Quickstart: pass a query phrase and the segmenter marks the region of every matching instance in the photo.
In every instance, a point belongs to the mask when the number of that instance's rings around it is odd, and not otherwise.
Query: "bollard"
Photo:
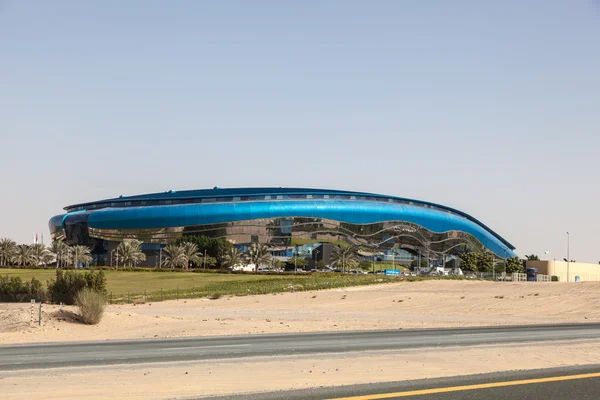
[[[62,312],[63,308],[63,302],[60,302],[59,308],[59,312]]]
[[[31,317],[30,322],[33,323],[34,321],[34,313],[35,299],[31,299]]]
[[[40,302],[39,307],[39,316],[38,325],[41,326],[42,314],[42,302]]]
[[[130,295],[128,291],[127,296],[127,303],[130,304]]]
[[[144,302],[148,301],[147,300],[147,293],[145,288],[144,293]]]

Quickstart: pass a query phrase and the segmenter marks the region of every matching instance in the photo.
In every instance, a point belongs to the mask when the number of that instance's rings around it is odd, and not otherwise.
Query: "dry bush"
[[[105,296],[101,292],[86,288],[78,292],[75,298],[75,303],[79,309],[79,314],[83,322],[90,325],[94,325],[99,323],[103,315],[106,302]]]

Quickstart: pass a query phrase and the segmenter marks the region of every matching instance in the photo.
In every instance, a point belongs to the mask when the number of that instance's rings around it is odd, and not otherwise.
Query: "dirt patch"
[[[30,304],[0,304],[0,343],[49,342],[67,340],[94,340],[276,333],[453,327],[511,325],[545,323],[600,322],[600,282],[563,283],[452,281],[425,281],[420,282],[405,282],[380,286],[365,286],[309,292],[282,293],[277,295],[229,296],[216,300],[204,299],[192,299],[141,304],[107,306],[104,317],[98,325],[87,326],[58,313],[58,306],[45,305],[42,326],[30,326]],[[76,314],[75,307],[65,307],[64,312]]]

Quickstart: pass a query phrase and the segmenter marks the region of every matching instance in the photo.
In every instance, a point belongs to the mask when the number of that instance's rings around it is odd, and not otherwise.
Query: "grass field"
[[[107,289],[110,302],[156,301],[179,298],[216,297],[223,295],[243,295],[276,293],[288,291],[300,291],[375,284],[393,281],[394,278],[377,275],[329,274],[298,274],[278,275],[256,274],[231,274],[176,272],[144,272],[104,271],[107,278]],[[44,282],[55,276],[55,270],[27,269],[0,269],[0,275],[18,276],[25,281],[34,277]]]
[[[409,268],[395,264],[393,266],[391,262],[375,262],[375,271],[383,270],[388,269],[394,269],[403,271],[404,270],[408,271],[410,269]],[[371,271],[373,270],[373,266],[371,263],[371,268],[367,271]]]
[[[247,282],[256,280],[285,279],[286,276],[268,275],[231,274],[172,272],[134,272],[104,271],[107,278],[107,291],[116,294],[125,294],[128,292],[144,292],[144,290],[150,292],[163,290],[168,291],[179,289],[184,290],[195,288],[200,288],[207,285],[218,283],[241,281]],[[16,276],[20,276],[22,280],[30,280],[34,277],[44,283],[49,280],[55,277],[55,270],[29,269],[0,269],[0,275]]]

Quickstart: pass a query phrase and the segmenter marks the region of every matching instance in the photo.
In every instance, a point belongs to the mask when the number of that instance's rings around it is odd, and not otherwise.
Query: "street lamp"
[[[568,232],[566,232],[567,236],[567,282],[571,281],[570,280],[570,233]]]

